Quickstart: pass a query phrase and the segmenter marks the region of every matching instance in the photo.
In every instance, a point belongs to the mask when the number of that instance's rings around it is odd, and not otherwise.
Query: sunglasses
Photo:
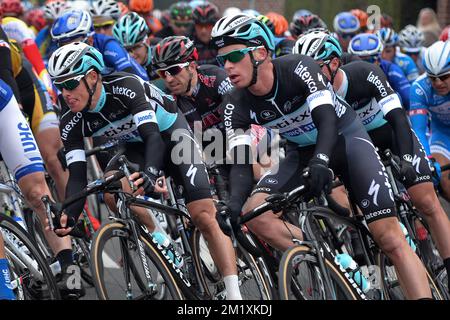
[[[189,66],[190,62],[184,62],[186,63],[176,64],[171,66],[163,69],[157,69],[156,72],[160,78],[164,79],[169,75],[173,77],[174,76],[178,75],[185,67]]]
[[[319,67],[321,68],[325,65],[327,65],[332,61],[330,60],[326,60],[326,61],[321,62],[323,63],[319,63]]]
[[[256,47],[251,47],[240,49],[234,50],[222,55],[217,55],[216,59],[218,60],[219,65],[223,67],[227,61],[234,63],[240,62],[245,56],[248,53],[255,50],[263,47],[264,46],[260,46]]]
[[[72,78],[62,81],[63,82],[54,81],[54,84],[57,89],[62,92],[63,89],[71,91],[76,89],[80,84],[82,78],[86,76],[87,75],[79,75]],[[90,72],[89,70],[88,73]]]
[[[439,76],[430,75],[428,74],[429,79],[433,82],[437,81],[437,79],[438,79],[443,82],[450,78],[450,73],[449,73]]]

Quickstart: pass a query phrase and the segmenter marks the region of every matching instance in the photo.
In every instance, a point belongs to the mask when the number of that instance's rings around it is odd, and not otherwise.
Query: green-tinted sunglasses
[[[54,81],[54,84],[57,89],[61,91],[64,89],[71,91],[76,89],[79,85],[81,80],[85,75],[79,75],[72,78],[62,81],[63,82]]]
[[[231,51],[223,55],[217,55],[217,57],[216,58],[220,66],[224,66],[227,60],[233,63],[236,63],[240,61],[244,58],[246,54],[250,52],[263,47],[264,46],[260,46],[256,47],[250,47]]]

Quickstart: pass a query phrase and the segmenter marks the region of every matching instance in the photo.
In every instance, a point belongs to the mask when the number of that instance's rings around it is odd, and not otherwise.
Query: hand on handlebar
[[[59,237],[63,237],[69,235],[72,231],[76,223],[75,219],[73,217],[69,218],[67,214],[63,213],[57,217],[52,217],[52,221],[51,225],[50,222],[48,218],[46,218],[46,222],[47,226],[45,228],[46,231],[54,231]],[[52,228],[51,226],[53,226],[53,230]],[[59,221],[58,219],[59,216]]]
[[[166,184],[165,177],[163,176],[160,177],[152,176],[143,172],[136,172],[130,175],[129,179],[137,189],[133,194],[134,196],[146,194],[152,197],[159,198],[159,194],[164,194],[164,195],[168,193],[167,185]]]

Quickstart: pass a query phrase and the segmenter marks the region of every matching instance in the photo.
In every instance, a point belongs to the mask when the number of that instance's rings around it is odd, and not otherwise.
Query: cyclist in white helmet
[[[104,34],[110,36],[114,35],[112,30],[114,23],[120,18],[121,12],[117,2],[114,0],[100,0],[98,1],[93,1],[90,9],[90,13],[92,17],[93,21],[94,27],[95,32]]]
[[[424,37],[423,32],[419,30],[416,26],[412,25],[408,25],[399,32],[399,50],[403,53],[409,56],[413,59],[416,64],[420,74],[424,73],[425,70],[422,64],[422,57],[424,49],[423,45]]]

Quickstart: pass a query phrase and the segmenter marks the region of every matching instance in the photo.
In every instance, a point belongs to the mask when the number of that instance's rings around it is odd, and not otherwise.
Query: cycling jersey
[[[104,137],[117,139],[132,143],[140,142],[138,150],[145,155],[144,170],[150,167],[160,169],[164,168],[165,145],[170,145],[173,131],[180,127],[184,130],[180,133],[185,133],[190,129],[182,115],[178,114],[174,99],[147,82],[136,76],[126,73],[119,72],[104,77],[101,96],[95,108],[85,112],[72,113],[61,96],[59,100],[63,111],[60,123],[61,138],[65,148],[67,165],[70,173],[66,194],[71,194],[86,186],[86,165],[83,137]],[[209,191],[207,175],[203,166],[203,175],[199,172],[199,168],[179,166],[187,170],[184,175],[190,178],[198,176],[202,183],[196,183],[193,179],[194,187]],[[67,210],[68,214],[75,217],[81,212],[84,203],[82,199]],[[167,133],[163,142],[161,134]],[[200,196],[207,197],[204,193],[199,192]],[[191,137],[188,142],[194,141]],[[203,187],[206,180],[206,187]]]
[[[14,39],[22,48],[26,58],[31,62],[33,66],[40,78],[44,83],[47,89],[53,97],[54,95],[51,79],[47,71],[38,47],[35,41],[35,36],[33,32],[28,27],[26,23],[21,20],[17,18],[11,17],[5,17],[2,21],[3,28],[10,39]]]
[[[410,128],[399,98],[390,85],[386,77],[381,68],[373,64],[363,61],[356,61],[340,67],[343,74],[343,79],[340,87],[336,91],[358,114],[367,131],[370,131],[383,125],[388,121],[395,130],[400,146],[401,157],[412,154],[413,147]]]
[[[13,70],[12,61],[12,52],[9,40],[1,25],[0,26],[0,58],[1,56],[0,63],[0,77],[12,90],[16,99],[20,104],[20,95],[19,90],[14,78],[15,74],[18,70]]]
[[[101,34],[93,34],[93,45],[102,55],[104,60],[105,66],[103,74],[107,75],[113,73],[111,72],[123,71],[135,74],[145,80],[149,80],[146,70],[134,60],[115,38]]]
[[[13,173],[17,181],[29,174],[37,172],[44,172],[44,168],[42,159],[36,142],[33,136],[26,120],[19,109],[17,102],[10,87],[4,81],[0,79],[0,124],[0,153],[7,166]]]
[[[408,80],[411,84],[419,75],[419,72],[415,63],[413,59],[407,55],[397,51],[395,56],[393,62],[400,67]]]
[[[355,109],[358,114],[375,145],[381,152],[387,148],[394,149],[395,154],[399,155],[403,159],[410,159],[415,167],[417,174],[417,179],[410,185],[405,186],[410,187],[411,185],[430,181],[431,172],[427,165],[427,161],[419,143],[410,127],[399,99],[397,95],[390,86],[382,70],[377,66],[363,61],[351,63],[342,67],[343,75],[343,79],[341,87],[335,92],[342,97]],[[387,138],[387,142],[382,140]],[[421,163],[426,165],[417,165]]]
[[[343,52],[341,56],[341,61],[343,65],[345,65],[352,62],[357,61],[361,61],[360,57],[354,54],[346,53],[348,52]]]
[[[206,43],[201,42],[194,34],[193,38],[198,55],[198,59],[197,61],[198,65],[210,64],[211,65],[218,65],[218,63],[216,58],[217,54],[217,50],[214,46],[212,42]]]
[[[42,57],[46,64],[48,60],[53,52],[58,49],[57,42],[53,40],[50,33],[51,27],[51,25],[49,25],[40,30],[36,37],[35,41],[37,45],[38,46]]]
[[[427,155],[431,155],[431,153],[439,153],[450,159],[450,93],[445,96],[438,95],[432,86],[431,82],[425,73],[419,77],[412,85],[410,91],[411,105],[409,114],[413,128],[426,151]],[[431,114],[431,137],[429,141],[426,135],[429,116]]]
[[[390,84],[393,88],[399,95],[401,99],[402,103],[406,110],[409,110],[410,100],[409,96],[410,84],[406,78],[402,70],[395,64],[389,61],[382,59],[379,65],[387,77]]]

